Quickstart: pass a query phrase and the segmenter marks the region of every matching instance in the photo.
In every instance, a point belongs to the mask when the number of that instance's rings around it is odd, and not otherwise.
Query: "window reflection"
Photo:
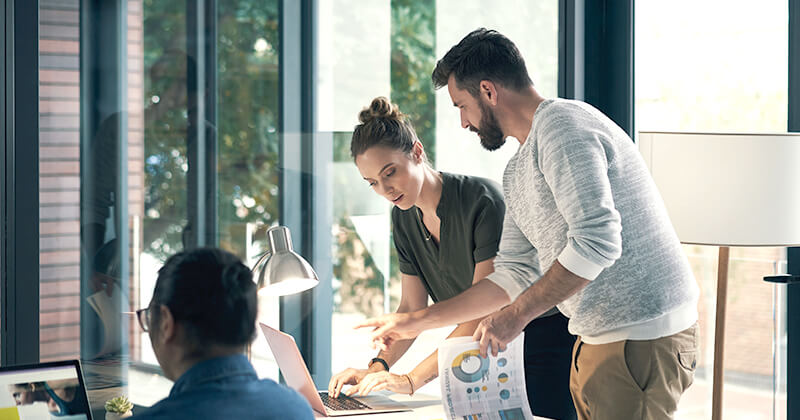
[[[131,0],[120,2],[62,0],[40,2],[40,121],[41,319],[40,344],[42,361],[83,357],[88,386],[122,386],[139,373],[125,369],[118,362],[132,362],[136,367],[155,363],[147,338],[136,325],[135,317],[124,314],[149,303],[158,270],[167,257],[187,247],[196,228],[188,224],[192,208],[188,196],[191,167],[189,152],[197,127],[189,127],[200,97],[188,87],[199,66],[189,47],[186,3],[157,0]],[[206,119],[200,129],[216,135],[219,187],[206,198],[219,208],[219,245],[248,260],[264,250],[263,230],[278,219],[279,36],[278,1],[239,0],[219,3],[214,17],[216,37],[199,41],[216,43],[216,84],[206,81],[205,88],[216,92],[216,118]],[[277,300],[264,311],[268,316],[277,317]],[[96,375],[97,368],[113,375]],[[115,362],[118,368],[105,369]]]

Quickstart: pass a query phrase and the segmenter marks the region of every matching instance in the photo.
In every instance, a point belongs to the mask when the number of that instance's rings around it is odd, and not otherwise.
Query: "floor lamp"
[[[794,246],[800,244],[800,170],[800,134],[717,134],[641,132],[639,136],[639,149],[659,190],[677,234],[682,243],[719,246],[712,400],[712,420],[721,420],[722,414],[723,360],[729,253],[730,246],[766,246],[771,247]]]

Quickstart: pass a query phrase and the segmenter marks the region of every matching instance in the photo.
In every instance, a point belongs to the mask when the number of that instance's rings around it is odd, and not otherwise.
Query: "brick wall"
[[[40,242],[40,351],[42,361],[78,357],[80,348],[79,338],[80,248],[80,82],[79,1],[44,1],[40,3]]]
[[[143,0],[128,0],[128,34],[127,45],[128,67],[128,113],[129,117],[128,136],[128,184],[129,190],[128,201],[129,225],[131,242],[130,253],[130,269],[131,275],[129,293],[132,311],[139,308],[143,305],[139,301],[139,256],[142,251],[142,221],[144,214],[144,92],[143,39]],[[137,321],[132,317],[129,324],[131,357],[139,360],[140,330]]]
[[[40,4],[40,211],[40,274],[41,278],[40,307],[40,351],[42,361],[79,357],[80,351],[80,142],[80,49],[79,0],[42,0]],[[143,103],[142,0],[129,0],[128,33],[128,99],[129,125],[128,170],[130,226],[132,239],[141,238],[139,221],[143,212]],[[131,249],[131,298],[138,298],[138,249]],[[132,343],[136,343],[137,334],[132,334]]]

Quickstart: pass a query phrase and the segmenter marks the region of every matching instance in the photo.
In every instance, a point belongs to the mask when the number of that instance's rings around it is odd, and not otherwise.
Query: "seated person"
[[[77,378],[73,379],[51,380],[44,382],[39,382],[25,383],[10,385],[9,389],[15,401],[15,405],[28,405],[38,402],[42,402],[46,403],[48,411],[55,417],[66,416],[77,414],[82,414],[84,409],[87,405],[85,393],[79,392],[80,386]]]
[[[159,271],[152,299],[148,307],[137,311],[137,316],[143,329],[148,332],[155,355],[166,377],[174,382],[169,396],[148,409],[135,414],[134,419],[314,419],[312,411],[307,401],[298,393],[269,379],[259,380],[255,371],[243,352],[255,336],[257,305],[256,287],[250,270],[233,255],[220,249],[204,248],[179,253],[171,257]]]

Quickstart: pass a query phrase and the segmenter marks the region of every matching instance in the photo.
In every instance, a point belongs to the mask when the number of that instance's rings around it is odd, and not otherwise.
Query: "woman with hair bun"
[[[159,271],[152,299],[147,308],[138,310],[137,315],[141,327],[148,332],[153,350],[165,376],[175,382],[168,397],[133,418],[137,420],[152,419],[256,419],[262,420],[297,419],[314,419],[313,414],[307,401],[296,392],[269,379],[260,379],[244,353],[247,345],[254,339],[257,310],[256,287],[250,270],[233,255],[220,249],[203,248],[179,253],[169,258]]]
[[[359,115],[360,124],[355,127],[351,143],[351,154],[359,171],[375,192],[394,204],[391,214],[394,244],[398,254],[402,288],[398,313],[414,312],[427,306],[429,295],[435,303],[454,297],[494,271],[493,261],[498,250],[505,211],[500,185],[488,179],[435,171],[427,160],[424,149],[411,124],[395,105],[383,97],[377,97]],[[575,414],[569,390],[569,360],[575,337],[567,332],[567,318],[555,311],[550,315],[534,320],[526,328],[525,345],[526,379],[530,402],[535,414],[538,406],[550,406],[546,411],[560,413],[558,418],[574,418]],[[349,368],[333,376],[327,391],[337,398],[345,385],[353,385],[345,394],[365,394],[384,389],[399,393],[411,394],[438,376],[437,353],[433,353],[407,374],[390,374],[389,369],[408,349],[415,339],[393,341],[362,369]],[[449,337],[471,336],[481,320],[477,319],[457,326]]]

